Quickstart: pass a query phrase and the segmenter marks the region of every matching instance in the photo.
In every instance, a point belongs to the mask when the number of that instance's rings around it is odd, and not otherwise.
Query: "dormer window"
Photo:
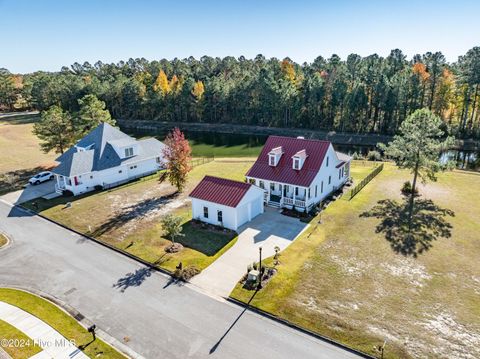
[[[271,166],[275,166],[275,155],[269,155],[269,165]]]
[[[125,148],[125,157],[129,157],[133,156],[133,147],[128,147],[130,148]]]
[[[293,169],[298,170],[300,169],[300,159],[298,158],[294,158],[293,167]]]
[[[279,147],[273,148],[269,153],[269,165],[273,167],[277,166],[278,163],[283,153],[283,150],[281,146]]]
[[[306,158],[307,158],[306,149],[299,151],[293,156],[292,157],[293,162],[292,163],[292,168],[295,170],[301,170],[301,168],[302,168]]]

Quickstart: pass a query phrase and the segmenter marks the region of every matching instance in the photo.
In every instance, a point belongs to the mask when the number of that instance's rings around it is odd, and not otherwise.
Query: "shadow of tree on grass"
[[[432,200],[422,199],[416,199],[413,212],[411,224],[409,222],[409,203],[407,198],[400,202],[394,200],[387,199],[379,201],[372,209],[361,214],[360,217],[371,217],[380,219],[380,223],[376,227],[376,233],[384,233],[387,240],[395,252],[407,256],[416,257],[432,247],[432,242],[439,238],[447,238],[451,237],[451,233],[452,225],[444,218],[448,216],[452,217],[455,215],[453,211],[449,209],[438,207]]]
[[[156,198],[150,198],[125,208],[120,214],[116,214],[111,217],[102,224],[93,230],[89,235],[97,238],[118,228],[135,218],[143,217],[148,215],[152,212],[158,210],[159,207],[165,205],[174,200],[180,195],[176,192],[171,194]]]

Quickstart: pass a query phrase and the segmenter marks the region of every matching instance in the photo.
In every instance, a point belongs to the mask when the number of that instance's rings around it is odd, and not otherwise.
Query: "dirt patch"
[[[473,359],[480,357],[480,333],[470,330],[464,325],[457,322],[451,313],[444,311],[434,315],[421,324],[424,328],[432,333],[432,335],[436,340],[436,345],[430,349],[439,357],[447,357],[446,353],[455,353],[456,358]]]

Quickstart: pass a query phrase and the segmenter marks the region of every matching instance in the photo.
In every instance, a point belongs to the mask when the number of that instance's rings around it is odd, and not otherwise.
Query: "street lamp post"
[[[257,287],[257,291],[258,290],[262,289],[262,247],[259,247],[259,282]]]

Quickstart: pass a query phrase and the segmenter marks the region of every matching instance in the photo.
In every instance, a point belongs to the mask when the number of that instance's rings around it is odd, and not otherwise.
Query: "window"
[[[274,183],[270,183],[270,189],[271,191],[275,191],[275,184]]]
[[[308,188],[308,199],[310,199],[311,195],[311,190],[312,189]]]
[[[271,166],[275,166],[275,157],[274,155],[270,155],[269,158],[269,165]]]
[[[342,177],[346,176],[345,175],[345,167],[342,167]]]
[[[282,186],[283,185],[279,184],[279,189],[280,193],[282,190]]]
[[[264,190],[265,186],[263,181],[259,181],[259,186],[262,190],[263,188]]]
[[[315,196],[316,198],[318,194],[318,190],[317,192],[318,189],[318,187],[316,184],[315,187]]]
[[[118,173],[122,173],[122,170],[119,170]]]
[[[293,167],[295,170],[299,170],[300,168],[300,160],[298,158],[294,158]]]
[[[256,180],[254,179],[249,179],[249,183],[255,185],[256,184]]]
[[[298,196],[299,194],[299,188],[297,187],[295,187],[295,196]]]
[[[341,178],[341,170],[340,168],[338,173],[339,181]]]
[[[161,158],[160,157],[156,157],[156,162],[159,164],[163,163],[161,162]]]
[[[133,148],[131,147],[129,148],[125,148],[125,157],[129,157],[133,156]]]
[[[331,184],[331,176],[329,176],[328,184]]]
[[[328,168],[329,164],[329,158],[327,155],[326,161],[326,165]]]
[[[323,193],[323,180],[321,183],[321,193]]]
[[[217,213],[217,218],[218,222],[221,222],[222,224],[223,220],[223,215],[222,211],[218,210]]]
[[[203,214],[204,218],[208,218],[208,207],[205,207],[204,205],[203,210]]]
[[[93,175],[92,176],[91,174],[90,179],[93,179]]]
[[[285,191],[285,193],[291,192],[290,191],[289,185],[285,185],[284,187]]]

